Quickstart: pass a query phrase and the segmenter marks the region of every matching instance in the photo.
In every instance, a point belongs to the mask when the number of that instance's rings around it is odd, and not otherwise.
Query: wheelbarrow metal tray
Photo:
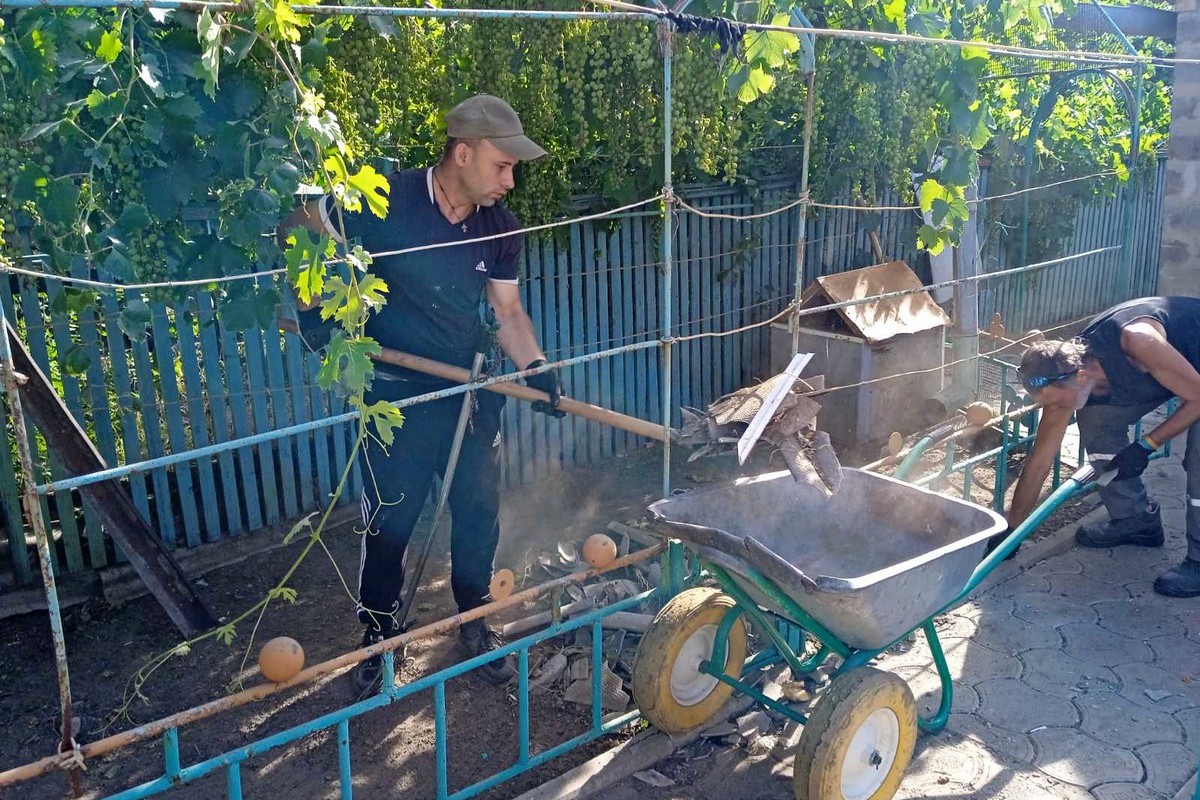
[[[707,560],[726,569],[758,604],[786,617],[791,616],[749,577],[755,571],[768,579],[842,642],[855,648],[872,650],[884,647],[919,626],[957,595],[981,560],[989,538],[1005,529],[1005,519],[988,509],[878,474],[844,468],[841,486],[831,499],[809,486],[796,483],[787,471],[761,475],[664,499],[649,506],[653,517]]]

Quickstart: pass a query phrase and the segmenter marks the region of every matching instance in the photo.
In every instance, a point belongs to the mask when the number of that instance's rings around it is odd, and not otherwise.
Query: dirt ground
[[[359,558],[359,536],[347,525],[325,534],[332,560],[315,550],[295,574],[296,603],[273,604],[262,621],[246,670],[241,669],[250,627],[243,625],[232,647],[210,641],[161,667],[143,687],[144,695],[103,732],[113,733],[222,696],[239,676],[250,686],[260,681],[254,661],[259,643],[283,634],[302,642],[310,665],[357,647],[361,631],[339,574],[353,585]],[[538,566],[538,555],[562,541],[578,543],[613,520],[636,521],[661,491],[661,450],[650,446],[598,466],[564,473],[505,495],[498,567],[511,567],[530,586],[550,577]],[[82,713],[101,720],[111,719],[139,666],[179,641],[164,613],[150,598],[142,598],[117,609],[97,599],[67,611],[64,621],[73,688]],[[0,739],[0,770],[32,761],[55,750],[57,707],[51,644],[45,615],[35,614],[0,622],[0,712],[6,732]],[[426,692],[355,719],[350,726],[356,797],[434,797],[434,731],[431,692]],[[450,792],[508,767],[517,755],[517,707],[515,694],[468,674],[447,684]],[[181,730],[181,752],[185,766],[344,706],[354,699],[347,674],[286,692]],[[337,742],[330,731],[244,761],[242,775],[246,798],[337,798]],[[267,551],[207,575],[199,582],[203,597],[218,616],[229,618],[258,601],[293,561],[299,544]],[[91,762],[83,780],[86,798],[97,798],[161,775],[161,746],[150,741]],[[552,695],[534,695],[530,709],[534,754],[587,730],[589,710]],[[685,463],[681,452],[674,483],[687,487],[780,467],[760,455],[742,470],[730,456]],[[511,798],[613,745],[610,736],[505,783],[484,797]],[[460,657],[453,635],[414,644],[399,679],[407,682],[456,662]],[[417,599],[418,623],[432,622],[453,612],[444,553],[431,566]],[[65,797],[65,777],[53,774],[20,787],[4,797],[41,800]],[[224,773],[170,795],[182,798],[224,797]],[[1067,507],[1043,529],[1052,530],[1078,512]]]

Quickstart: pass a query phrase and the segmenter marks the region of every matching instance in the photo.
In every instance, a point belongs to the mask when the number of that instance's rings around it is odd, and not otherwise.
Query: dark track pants
[[[374,440],[364,446],[360,459],[364,483],[362,506],[364,526],[359,581],[359,616],[362,621],[388,631],[388,617],[394,620],[400,604],[404,578],[403,563],[405,551],[436,475],[443,476],[463,400],[461,395],[403,408],[405,420],[392,445],[385,450]],[[459,611],[466,611],[486,603],[499,534],[498,520],[500,463],[499,430],[504,397],[482,390],[475,395],[473,412],[465,434],[448,501],[451,518],[451,585]],[[404,381],[377,380],[365,400],[369,404],[379,400],[395,401],[426,390]]]
[[[1146,403],[1132,406],[1098,405],[1085,406],[1077,412],[1077,420],[1082,444],[1089,454],[1112,456],[1130,443],[1129,428],[1144,416],[1157,408],[1161,403]],[[1188,548],[1187,558],[1200,561],[1200,421],[1189,427],[1183,463],[1186,478],[1185,513]],[[1147,508],[1149,498],[1141,477],[1124,480],[1114,480],[1098,492],[1112,519],[1120,519],[1138,514]],[[1175,447],[1181,443],[1177,437]]]

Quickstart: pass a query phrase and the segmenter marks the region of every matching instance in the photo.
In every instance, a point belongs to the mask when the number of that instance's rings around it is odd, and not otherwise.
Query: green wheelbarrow
[[[788,472],[771,473],[671,497],[649,506],[655,521],[686,546],[720,587],[690,587],[672,598],[656,616],[639,645],[632,676],[633,695],[646,720],[669,735],[708,726],[735,690],[804,726],[795,757],[794,788],[797,800],[888,800],[897,791],[914,750],[919,730],[938,732],[948,721],[953,693],[952,679],[932,619],[963,599],[1057,507],[1096,477],[1091,467],[1083,467],[1060,487],[986,559],[987,541],[1007,527],[1003,517],[987,509],[884,476],[853,469],[843,470],[842,484],[832,499],[794,481]],[[866,666],[873,658],[917,629],[925,632],[941,682],[940,708],[930,719],[919,717],[911,687],[897,675]],[[809,716],[768,697],[741,680],[741,674],[766,664],[786,662],[798,680],[835,654],[842,661]],[[748,661],[747,619],[770,644]]]

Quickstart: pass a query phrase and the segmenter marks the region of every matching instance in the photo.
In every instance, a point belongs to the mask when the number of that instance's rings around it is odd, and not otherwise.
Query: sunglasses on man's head
[[[1075,374],[1080,370],[1076,369],[1061,374],[1053,375],[1027,376],[1021,373],[1020,377],[1021,381],[1026,388],[1031,391],[1043,388],[1049,385],[1067,379]]]

